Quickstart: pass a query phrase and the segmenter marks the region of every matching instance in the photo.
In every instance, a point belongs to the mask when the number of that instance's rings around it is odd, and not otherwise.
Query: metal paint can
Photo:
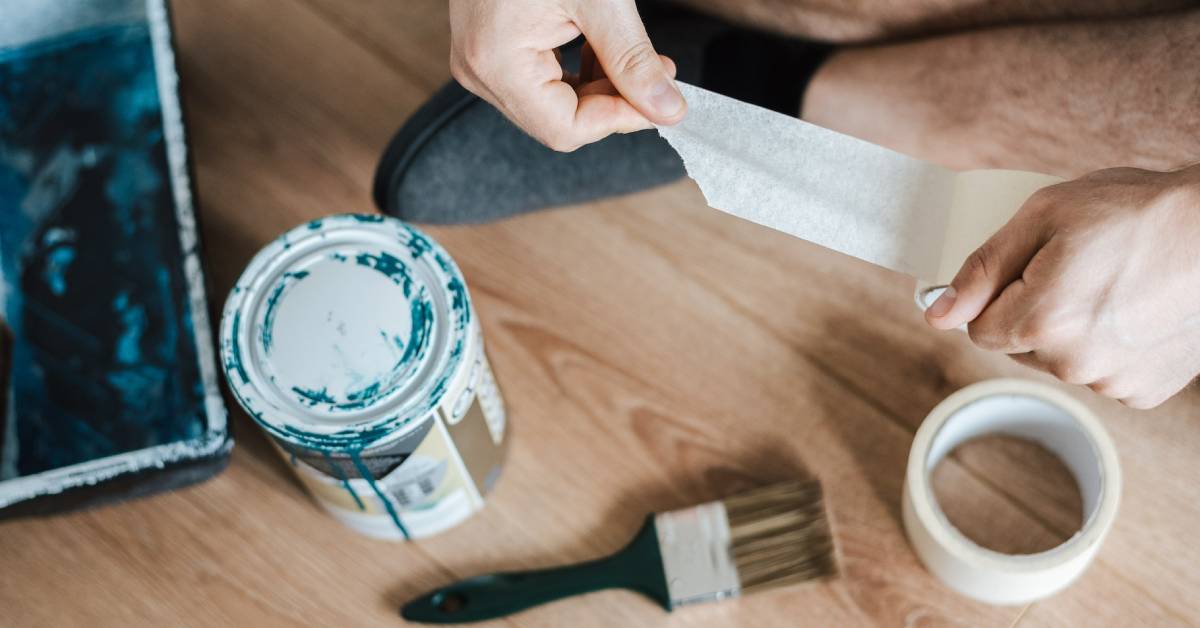
[[[307,223],[291,230],[263,249],[248,265],[227,300],[221,324],[221,359],[231,390],[246,412],[266,431],[314,499],[339,520],[359,532],[379,538],[405,539],[429,536],[457,524],[481,508],[500,471],[505,452],[506,412],[484,351],[482,335],[463,277],[446,251],[424,233],[400,221],[377,215],[339,215]]]

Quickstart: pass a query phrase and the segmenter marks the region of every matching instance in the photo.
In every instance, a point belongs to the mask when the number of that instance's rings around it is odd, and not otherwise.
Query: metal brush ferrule
[[[737,569],[731,554],[731,535],[727,513],[722,502],[716,501],[685,509],[655,515],[655,527],[672,607],[699,602],[716,600],[739,595],[741,588]]]

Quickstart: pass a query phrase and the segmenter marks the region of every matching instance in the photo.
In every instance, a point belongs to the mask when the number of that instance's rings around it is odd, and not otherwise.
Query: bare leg
[[[1042,22],[1057,20],[1142,16],[1194,5],[1190,0],[1096,0],[1085,2],[1074,0],[739,0],[675,0],[693,8],[756,27],[816,40],[840,43],[866,43],[916,36],[925,36],[983,27]]]
[[[802,117],[812,122],[955,168],[1000,167],[1032,170],[1068,176],[1110,166],[1131,166],[1165,170],[1200,161],[1200,10],[1130,19],[1039,24],[975,31],[912,42],[842,50],[829,59],[814,77],[807,90]]]

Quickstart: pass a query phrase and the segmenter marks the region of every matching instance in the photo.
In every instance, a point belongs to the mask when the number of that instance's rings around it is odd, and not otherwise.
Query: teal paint
[[[226,372],[232,369],[237,373],[243,384],[249,384],[250,380],[243,361],[240,346],[237,340],[240,336],[241,313],[236,313],[233,318],[231,323],[232,331],[232,340],[226,344],[223,341],[223,346],[228,347],[229,358],[226,362]]]
[[[385,343],[389,343],[396,348],[403,351],[405,347],[405,341],[398,335],[393,335],[389,337],[388,333],[384,330],[380,330],[380,336]]]
[[[118,314],[122,328],[120,335],[116,340],[115,355],[118,364],[131,365],[139,363],[142,357],[141,342],[146,325],[146,315],[143,305],[131,302],[128,292],[120,292],[113,301],[112,309]]]
[[[435,258],[436,262],[441,269],[448,274],[453,275],[457,274],[454,270],[453,265],[448,258],[438,255]]]
[[[367,481],[369,485],[376,494],[385,507],[392,520],[403,536],[405,540],[412,539],[407,529],[400,520],[399,515],[390,501],[381,490],[361,459],[360,451],[356,450],[352,450],[347,452],[351,460],[362,478]]]
[[[412,323],[412,330],[410,334],[409,342],[396,367],[401,369],[414,359],[418,361],[424,357],[429,348],[426,340],[431,332],[433,323],[432,305],[430,301],[418,298],[411,302],[410,312]]]
[[[445,287],[452,297],[451,302],[452,309],[457,313],[462,313],[456,319],[455,324],[461,328],[468,324],[470,319],[470,310],[468,306],[468,300],[465,288],[462,282],[456,278],[452,278]]]
[[[267,300],[266,308],[263,325],[261,327],[261,342],[264,352],[270,353],[272,345],[272,331],[279,301],[287,289],[290,281],[297,282],[310,275],[308,271],[290,271],[284,273],[278,284],[273,288]]]
[[[43,277],[52,294],[56,296],[63,296],[67,291],[66,274],[69,267],[76,257],[75,249],[70,246],[61,246],[50,251],[46,256],[45,266],[43,270]]]
[[[336,462],[328,452],[322,452],[322,454],[328,464],[334,471],[336,476],[341,482],[346,491],[351,495],[360,511],[365,511],[365,506],[357,493],[350,484],[346,473],[342,470],[340,465]],[[295,459],[293,453],[293,460]]]
[[[403,288],[405,297],[411,298],[413,283],[412,278],[406,265],[396,257],[385,252],[381,252],[377,254],[361,253],[356,256],[355,261],[361,266],[371,268],[388,277],[395,283]]]
[[[349,405],[355,405],[367,403],[374,401],[379,394],[381,386],[381,382],[373,382],[365,387],[355,391],[348,391],[346,394],[347,400],[353,403],[347,404],[337,404],[341,407]]]
[[[411,254],[414,259],[420,259],[426,253],[432,250],[432,245],[429,240],[420,234],[414,231],[409,228],[410,237],[407,245]]]
[[[368,446],[383,439],[390,434],[404,429],[418,418],[425,418],[428,414],[416,418],[403,416],[398,414],[387,416],[377,424],[373,423],[363,426],[354,426],[334,431],[326,434],[307,431],[290,425],[277,426],[264,420],[261,414],[248,411],[264,429],[273,434],[277,434],[284,440],[311,449],[330,449],[339,450],[345,447]]]
[[[270,353],[272,341],[272,332],[277,303],[285,291],[286,281],[282,281],[275,286],[267,300],[267,310],[264,318],[264,322],[260,329],[261,342],[264,352]]]
[[[328,393],[327,388],[322,388],[318,390],[310,390],[297,386],[293,386],[292,391],[299,395],[301,402],[311,406],[314,406],[321,403],[330,404],[334,404],[337,402]]]

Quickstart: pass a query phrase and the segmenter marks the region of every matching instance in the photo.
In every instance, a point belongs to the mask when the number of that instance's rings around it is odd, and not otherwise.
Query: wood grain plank
[[[1200,518],[1195,456],[1200,440],[1191,393],[1152,413],[1136,413],[1069,388],[1102,416],[1118,443],[1127,475],[1121,517],[1096,565],[1068,592],[1026,608],[992,608],[952,594],[923,570],[905,541],[898,514],[902,474],[912,434],[926,413],[951,391],[981,378],[1031,374],[1001,357],[977,352],[962,333],[932,333],[912,305],[910,280],[707,209],[693,184],[684,182],[650,192],[476,227],[428,229],[460,262],[477,305],[494,368],[508,401],[514,439],[503,477],[484,511],[456,529],[419,543],[398,545],[357,537],[326,516],[307,498],[249,421],[238,415],[238,445],[228,471],[203,485],[118,507],[0,526],[0,608],[15,625],[394,625],[399,604],[430,587],[483,571],[544,566],[599,556],[623,545],[647,513],[689,505],[785,476],[816,475],[824,482],[842,560],[842,578],[667,614],[631,592],[603,592],[537,609],[491,625],[531,626],[1010,625],[1198,622],[1198,550],[1182,542]],[[251,254],[293,224],[332,212],[369,210],[368,184],[380,149],[398,123],[447,77],[445,5],[438,0],[336,2],[332,0],[180,0],[174,3],[215,310]],[[1070,523],[1069,498],[1032,488],[1029,479],[1044,470],[1010,451],[955,456],[948,468],[956,493],[970,496],[973,512],[1042,539],[1059,538]]]
[[[1200,433],[1193,419],[1197,396],[1193,389],[1153,412],[1136,412],[1075,387],[1062,387],[1091,406],[1109,428],[1125,462],[1126,487],[1122,513],[1109,544],[1123,547],[1102,552],[1101,561],[1113,556],[1136,574],[1135,579],[1162,584],[1151,591],[1179,614],[1189,617],[1200,616],[1194,596],[1187,595],[1186,589],[1194,584],[1190,548],[1163,542],[1200,519],[1197,487],[1185,479]],[[895,305],[866,303],[863,307],[880,313],[900,312],[900,318],[846,315],[836,336],[817,336],[825,353],[838,356],[828,364],[851,380],[862,383],[862,389],[899,417],[911,417],[917,422],[940,397],[971,381],[993,376],[1016,376],[1050,381],[1047,377],[1012,364],[1004,358],[975,351],[962,334],[933,334],[923,328],[918,316],[896,309],[901,301],[898,297]],[[1059,520],[1065,515],[1057,506],[1036,495],[1020,495],[1021,503],[1037,509],[1042,519]],[[1099,607],[1120,607],[1110,600],[1125,597],[1115,585],[1091,601]],[[1017,491],[1023,488],[1019,460],[1007,463],[1014,478],[1006,485]],[[864,291],[853,290],[853,298],[868,300],[887,293],[885,287],[873,286]],[[1130,522],[1145,532],[1128,535],[1120,534]],[[878,355],[888,355],[889,368],[879,369]],[[750,263],[757,258],[731,255],[727,259]],[[829,254],[830,263],[857,262]],[[904,330],[890,329],[910,319]],[[836,273],[844,278],[854,276],[849,270]],[[836,301],[837,293],[825,296],[826,301]],[[943,384],[929,386],[929,380]],[[753,271],[768,272],[756,266]]]
[[[735,250],[761,251],[764,244],[786,236],[755,227],[746,231],[713,225],[726,217],[712,215],[692,220],[709,223],[711,230],[722,235],[706,243],[713,256],[690,267],[696,276],[720,276],[724,272],[751,278],[769,289],[738,295],[741,300],[764,294],[764,299],[745,302],[748,310],[758,312],[776,307],[775,294],[812,285],[823,317],[836,322],[822,324],[819,317],[798,315],[795,322],[783,317],[762,317],[763,322],[774,326],[787,341],[812,348],[830,371],[858,387],[865,397],[914,430],[929,409],[948,394],[972,381],[999,376],[1023,377],[1050,382],[1049,377],[1011,363],[1007,358],[975,350],[963,333],[938,334],[926,329],[918,312],[908,306],[911,284],[888,272],[802,242],[771,251],[770,257],[736,254]],[[1124,461],[1125,486],[1122,511],[1100,559],[1136,581],[1156,583],[1130,601],[1131,607],[1143,606],[1141,598],[1151,594],[1168,617],[1200,618],[1197,599],[1186,592],[1196,584],[1193,548],[1166,540],[1186,537],[1185,529],[1200,520],[1200,488],[1187,480],[1193,453],[1200,444],[1200,428],[1193,419],[1198,398],[1194,388],[1152,412],[1136,412],[1077,387],[1059,386],[1088,404],[1109,428]],[[1017,458],[962,462],[981,476],[996,465],[1007,468],[1005,489],[1043,521],[1057,521],[1060,530],[1070,526],[1071,509],[1027,490],[1029,485],[1020,478],[1029,474]],[[1130,595],[1120,583],[1098,587],[1089,602],[1099,608],[1120,609]],[[690,200],[679,196],[680,203],[703,204],[697,189]],[[1105,578],[1089,572],[1084,581],[1107,582]],[[1053,598],[1038,607],[1053,606]],[[664,220],[663,229],[674,224]]]
[[[677,272],[679,260],[665,258],[629,236],[623,226],[606,224],[610,215],[629,212],[629,205],[660,202],[674,192],[670,188],[654,194],[601,204],[599,211],[574,209],[522,218],[490,227],[434,231],[455,250],[470,250],[463,263],[492,343],[514,331],[542,342],[548,331],[509,324],[487,325],[497,302],[532,301],[526,309],[567,325],[560,333],[573,338],[604,337],[604,343],[546,357],[545,377],[560,383],[564,394],[580,395],[577,410],[593,416],[579,428],[612,427],[596,434],[579,433],[576,438],[593,449],[606,448],[612,439],[639,436],[613,455],[625,466],[654,462],[652,471],[690,497],[674,503],[680,505],[707,499],[723,482],[771,479],[771,471],[798,469],[821,475],[826,484],[845,558],[847,576],[833,586],[839,592],[823,604],[852,604],[865,619],[887,623],[899,616],[958,617],[963,621],[993,624],[1010,622],[1017,611],[983,607],[945,596],[908,554],[898,522],[900,474],[911,435],[867,406],[777,338],[744,319],[742,312]],[[614,376],[629,380],[622,388],[653,387],[659,399],[649,408],[629,410],[630,400],[586,393],[589,386],[566,381],[588,355],[611,365]],[[804,608],[813,613],[823,603],[805,599]],[[615,547],[633,530],[629,526],[609,547]],[[496,356],[498,372],[513,371]],[[502,257],[511,250],[524,251],[518,259]],[[760,461],[761,471],[738,460]],[[594,479],[601,471],[589,470],[581,475]],[[479,236],[464,246],[459,237]],[[625,364],[648,364],[631,372]],[[633,269],[625,266],[628,259],[639,260]],[[478,267],[473,260],[496,261]],[[691,257],[706,255],[701,246]]]
[[[1050,550],[1067,541],[1082,527],[1082,500],[1076,481],[1068,468],[1056,455],[1032,441],[1006,436],[989,436],[965,442],[947,455],[959,464],[940,463],[929,473],[934,496],[950,523],[969,539],[988,549],[1009,554],[1031,554]],[[979,503],[978,481],[990,484],[993,493],[999,493],[1033,519],[1037,520],[1047,534],[1029,534],[1028,530],[994,516],[980,517],[979,512],[992,513],[986,504]],[[1027,507],[1013,495],[1009,486],[1018,484],[1013,480],[1019,480],[1021,488],[1045,501],[1062,506],[1051,511],[1062,519],[1052,521],[1041,518],[1040,513],[1048,510],[1042,506]],[[957,476],[961,473],[969,473],[975,481],[967,482]],[[1005,464],[1010,460],[1019,461],[1019,466]],[[1007,483],[998,485],[997,480]]]
[[[394,625],[399,602],[453,577],[416,547],[384,544],[349,534],[308,500],[254,428],[236,411],[238,444],[228,471],[204,485],[116,507],[53,518],[5,523],[0,534],[0,554],[6,558],[0,588],[4,625],[300,625]],[[240,268],[260,245],[303,218],[335,210],[366,209],[365,180],[379,148],[402,112],[375,107],[344,62],[373,75],[398,97],[391,101],[412,108],[425,96],[361,51],[307,7],[288,2],[179,2],[174,5],[192,140],[215,312]],[[356,107],[364,102],[376,114],[372,121]],[[356,164],[361,177],[348,176],[344,164]],[[351,100],[336,97],[346,92],[361,94]]]
[[[449,36],[447,3],[438,1],[400,2],[389,0],[357,0],[352,5],[336,0],[303,0],[331,23],[346,33],[347,37],[389,65],[394,71],[419,84],[430,93],[449,79]]]

